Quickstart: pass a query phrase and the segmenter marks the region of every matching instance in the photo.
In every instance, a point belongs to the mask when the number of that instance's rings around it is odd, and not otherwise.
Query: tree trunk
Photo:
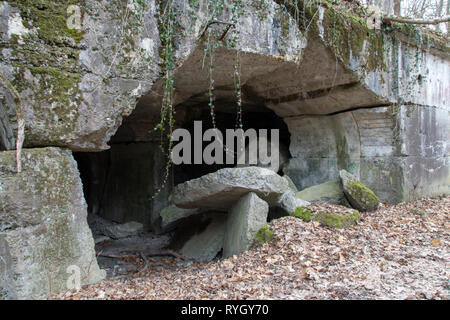
[[[440,17],[442,14],[444,4],[444,0],[440,0],[439,3],[438,7],[436,8],[435,17]],[[436,26],[436,31],[437,31],[441,32],[441,28],[439,24],[437,25]]]
[[[447,3],[447,14],[449,17],[450,13],[450,0],[448,0]],[[450,36],[450,22],[447,22],[447,34],[449,38]]]
[[[394,0],[394,9],[393,7],[394,12],[393,12],[395,16],[401,16],[401,0]]]

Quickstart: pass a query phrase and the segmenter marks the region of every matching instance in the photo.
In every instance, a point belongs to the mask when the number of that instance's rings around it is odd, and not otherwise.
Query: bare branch
[[[382,20],[383,22],[388,23],[395,22],[409,24],[413,24],[426,25],[433,24],[435,25],[441,23],[445,23],[450,22],[450,15],[445,17],[433,19],[410,19],[394,17],[383,17]]]

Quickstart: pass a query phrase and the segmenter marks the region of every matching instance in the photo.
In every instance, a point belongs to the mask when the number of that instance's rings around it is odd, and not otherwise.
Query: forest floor
[[[272,222],[271,228],[275,233],[276,239],[261,246],[255,246],[241,255],[208,263],[193,263],[170,257],[149,257],[146,270],[123,277],[110,278],[98,284],[85,286],[76,292],[67,292],[53,298],[60,299],[450,299],[450,233],[450,195],[394,205],[382,204],[376,212],[362,213],[362,220],[356,225],[347,229],[333,229],[321,226],[316,222],[306,222],[294,217],[285,217]],[[144,265],[144,260],[137,259],[135,263]]]

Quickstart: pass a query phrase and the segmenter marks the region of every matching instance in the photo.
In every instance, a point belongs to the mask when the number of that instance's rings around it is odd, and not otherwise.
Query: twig
[[[450,16],[442,17],[443,18],[429,19],[411,19],[394,17],[388,16],[390,17],[383,17],[382,20],[383,22],[388,23],[395,22],[409,24],[417,24],[421,25],[436,24],[450,22]]]
[[[227,29],[225,31],[219,39],[219,40],[223,40],[223,39],[226,35],[226,34],[232,26],[235,26],[235,24],[221,21],[215,20],[210,22],[206,25],[206,26],[201,35],[198,39],[203,38],[203,37],[210,26],[214,24],[221,24],[228,25]]]

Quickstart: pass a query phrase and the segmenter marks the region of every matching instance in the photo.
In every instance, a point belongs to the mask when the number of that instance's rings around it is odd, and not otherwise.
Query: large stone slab
[[[346,201],[343,189],[341,183],[338,181],[328,181],[321,184],[310,187],[296,193],[296,197],[312,203],[323,202],[340,205],[346,204]]]
[[[87,209],[76,164],[70,151],[57,148],[44,148],[42,149],[24,149],[22,156],[23,172],[15,173],[15,151],[0,152],[0,299],[35,299],[46,298],[49,294],[67,290],[67,283],[74,270],[79,270],[81,285],[101,281],[105,274],[97,265],[92,235],[86,220]]]
[[[229,257],[241,253],[248,249],[251,245],[255,236],[262,226],[264,226],[267,222],[267,217],[269,208],[268,204],[254,193],[250,192],[239,200],[231,209],[228,215],[227,226],[224,244],[223,257]]]
[[[244,168],[226,168],[190,181],[177,185],[174,189],[172,196],[172,201],[176,206],[184,208],[203,208],[223,210],[227,210],[232,206],[244,195],[252,191],[271,205],[276,205],[281,195],[289,190],[289,185],[286,179],[283,178],[269,169],[256,167],[246,167]]]
[[[171,205],[160,211],[160,217],[156,223],[154,227],[156,232],[160,234],[171,231],[184,220],[190,216],[201,213],[201,209],[187,209],[179,208],[174,205]]]
[[[132,221],[122,224],[117,224],[109,226],[106,227],[104,231],[106,236],[107,236],[113,239],[120,239],[138,235],[138,234],[144,230],[144,228],[143,224],[133,221]]]

